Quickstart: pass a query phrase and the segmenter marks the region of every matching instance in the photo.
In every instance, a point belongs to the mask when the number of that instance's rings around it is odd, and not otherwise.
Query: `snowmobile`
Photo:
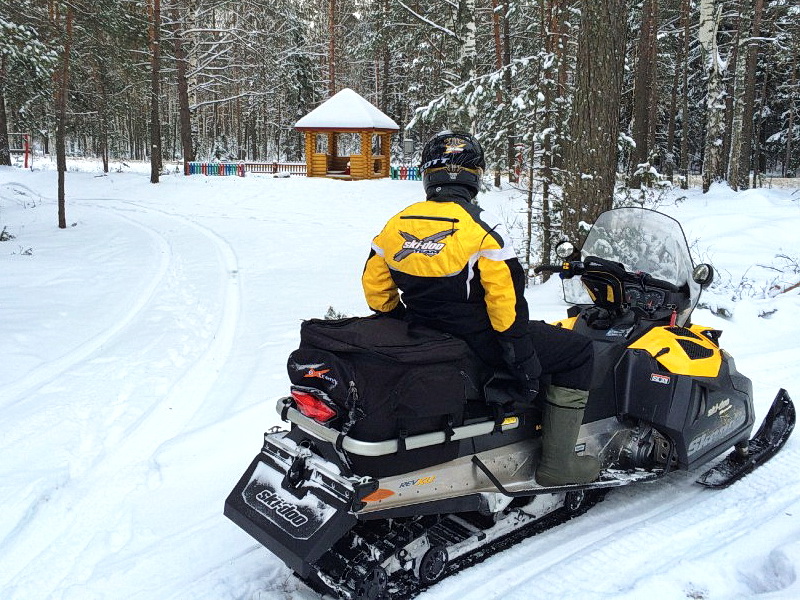
[[[737,370],[733,358],[719,346],[720,331],[690,321],[702,289],[714,279],[711,265],[694,266],[680,223],[662,213],[642,208],[620,208],[603,213],[592,227],[579,253],[570,243],[559,246],[560,265],[540,265],[535,271],[561,275],[569,315],[556,324],[591,337],[595,354],[593,385],[575,451],[599,457],[604,469],[592,483],[542,487],[533,480],[541,445],[541,409],[521,399],[510,376],[479,364],[461,339],[384,316],[304,321],[300,344],[287,361],[292,394],[278,401],[277,410],[290,429],[266,432],[262,448],[225,501],[224,514],[278,557],[315,591],[347,599],[409,598],[448,575],[530,535],[587,510],[612,488],[658,480],[674,470],[695,470],[711,462],[697,482],[710,488],[725,488],[768,460],[785,444],[795,425],[795,408],[787,392],[781,388],[756,434],[750,438],[755,419],[751,381]]]

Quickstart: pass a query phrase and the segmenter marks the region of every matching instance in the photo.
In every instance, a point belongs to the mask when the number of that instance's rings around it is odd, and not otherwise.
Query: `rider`
[[[548,486],[593,481],[599,473],[599,462],[593,457],[576,455],[574,451],[588,395],[593,357],[590,341],[579,334],[538,321],[529,321],[527,301],[524,297],[525,274],[501,221],[474,204],[485,166],[483,150],[476,139],[464,132],[443,131],[429,140],[423,150],[421,168],[427,200],[413,204],[390,219],[375,239],[361,279],[369,308],[456,335],[465,340],[480,358],[491,366],[510,369],[531,401],[537,394],[542,373],[550,377],[543,419],[542,457],[535,474],[538,484]]]

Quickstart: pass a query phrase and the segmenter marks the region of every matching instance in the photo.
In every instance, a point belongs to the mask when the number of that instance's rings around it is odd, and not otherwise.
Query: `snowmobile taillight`
[[[311,393],[292,389],[291,394],[295,401],[299,411],[304,415],[320,423],[326,423],[337,416],[337,412],[323,401],[312,394]]]

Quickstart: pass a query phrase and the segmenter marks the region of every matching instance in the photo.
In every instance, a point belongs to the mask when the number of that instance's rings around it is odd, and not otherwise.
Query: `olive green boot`
[[[575,451],[577,437],[582,423],[588,392],[555,386],[550,386],[543,416],[542,455],[535,474],[536,483],[545,487],[578,483],[587,483],[595,480],[600,472],[600,462],[593,456],[576,456]]]

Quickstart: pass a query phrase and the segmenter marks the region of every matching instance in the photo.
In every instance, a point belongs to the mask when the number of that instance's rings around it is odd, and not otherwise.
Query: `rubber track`
[[[596,504],[603,500],[608,489],[596,491],[586,499],[581,507],[573,512],[569,512],[563,507],[547,515],[485,545],[480,547],[448,564],[443,579],[476,565],[501,552],[529,538],[566,522],[573,518],[583,514]],[[397,573],[389,578],[388,593],[385,597],[394,600],[411,600],[428,588],[418,588],[418,581],[410,573],[404,572],[398,576]]]

